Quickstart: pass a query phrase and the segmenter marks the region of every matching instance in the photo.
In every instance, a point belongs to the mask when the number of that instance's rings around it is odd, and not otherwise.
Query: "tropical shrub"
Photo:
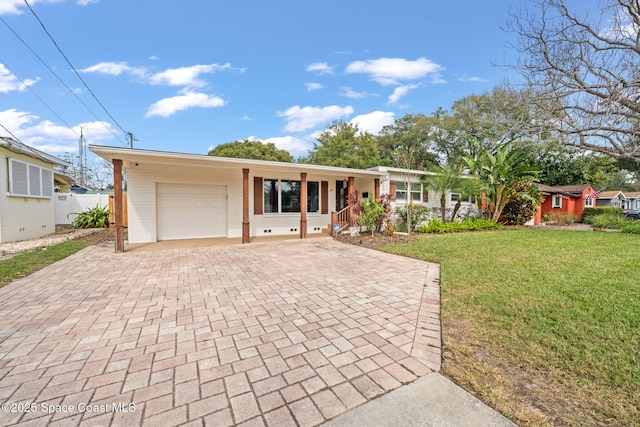
[[[516,225],[523,225],[533,217],[543,201],[542,195],[538,187],[531,181],[521,181],[514,184],[509,190],[507,197],[508,201],[505,206],[502,213],[503,217],[511,224]]]
[[[358,220],[359,225],[364,225],[368,227],[372,234],[373,234],[376,229],[377,224],[381,223],[385,215],[385,209],[383,205],[378,201],[370,197],[366,199],[363,199],[361,203],[362,207],[362,211]]]
[[[109,215],[110,211],[107,206],[101,207],[97,205],[95,207],[87,210],[81,213],[77,214],[77,216],[72,223],[74,228],[107,228],[109,225]]]
[[[622,216],[623,214],[623,209],[615,207],[594,207],[592,208],[585,208],[582,215],[582,221],[588,223],[588,218],[597,215],[604,214],[608,214]]]
[[[621,230],[622,233],[635,234],[640,234],[640,224],[636,222],[637,223],[630,223],[622,227]]]
[[[422,224],[426,223],[429,220],[430,216],[431,209],[427,207],[423,206],[418,206],[411,204],[411,211],[412,215],[411,217],[412,227],[414,230]],[[406,232],[407,214],[407,206],[397,206],[394,211],[394,212],[401,220],[405,225],[405,230]]]
[[[609,213],[600,214],[593,216],[589,217],[587,222],[593,226],[600,228],[617,229],[621,229],[625,226],[634,223],[634,221],[629,220],[624,217],[616,212],[607,212]]]

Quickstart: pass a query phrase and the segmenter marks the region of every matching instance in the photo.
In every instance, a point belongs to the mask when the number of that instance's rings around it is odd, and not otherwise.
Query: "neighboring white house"
[[[0,204],[0,243],[16,241],[40,237],[55,232],[54,180],[55,176],[54,165],[66,167],[68,163],[62,160],[35,149],[8,137],[0,137]]]
[[[623,208],[626,209],[630,210],[635,209],[640,209],[640,192],[625,192],[625,196],[626,198],[623,202]]]
[[[601,193],[598,197],[596,201],[596,207],[622,207],[626,197],[623,192],[618,190],[612,191],[606,191]]]
[[[380,190],[380,194],[390,194],[392,198],[391,208],[407,206],[409,200],[413,205],[429,208],[431,211],[430,218],[439,218],[441,215],[441,195],[429,188],[425,181],[425,176],[434,175],[432,172],[380,166],[368,169],[380,172],[385,175],[385,179],[381,181]],[[474,198],[461,199],[461,206],[455,218],[468,217],[466,216],[476,217],[481,216]],[[454,207],[461,195],[455,192],[447,191],[445,195],[446,202],[445,215],[448,219],[452,213]]]

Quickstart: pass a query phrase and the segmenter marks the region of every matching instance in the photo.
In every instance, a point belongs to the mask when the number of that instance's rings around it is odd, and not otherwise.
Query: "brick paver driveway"
[[[440,360],[439,289],[437,265],[334,242],[328,238],[221,247],[114,254],[111,247],[91,247],[0,290],[0,402],[5,402],[0,413],[0,425],[177,425],[316,425],[439,368]]]

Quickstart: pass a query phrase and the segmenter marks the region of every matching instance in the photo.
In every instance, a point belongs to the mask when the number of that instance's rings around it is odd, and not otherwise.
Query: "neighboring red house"
[[[597,197],[586,198],[597,191],[591,185],[585,184],[581,185],[549,186],[538,184],[544,199],[540,208],[534,217],[534,225],[539,225],[544,214],[552,212],[565,212],[568,214],[574,214],[581,220],[583,211],[585,207],[595,207]]]

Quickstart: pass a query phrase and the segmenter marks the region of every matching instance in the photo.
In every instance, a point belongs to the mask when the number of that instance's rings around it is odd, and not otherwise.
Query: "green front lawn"
[[[387,247],[386,251],[441,263],[443,336],[445,351],[444,369],[446,374],[519,423],[556,423],[573,425],[603,423],[607,425],[636,425],[640,419],[640,238],[636,235],[522,228],[503,231],[421,236],[414,242]]]
[[[60,260],[94,243],[90,239],[86,238],[61,243],[45,248],[22,253],[8,259],[0,261],[0,288],[14,280],[28,275]]]

